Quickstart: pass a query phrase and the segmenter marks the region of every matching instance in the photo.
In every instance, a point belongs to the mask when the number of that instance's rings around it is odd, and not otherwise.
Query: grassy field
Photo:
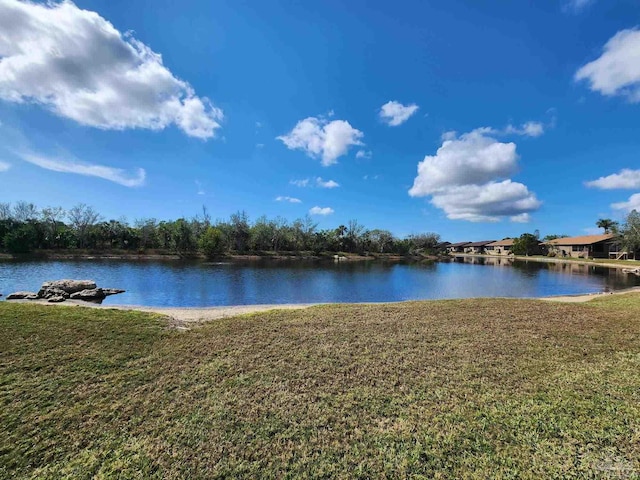
[[[0,478],[580,478],[640,478],[640,295],[603,296],[584,305],[537,301],[492,299],[314,307],[306,310],[272,312],[212,322],[187,331],[172,330],[162,318],[136,312],[0,303]]]

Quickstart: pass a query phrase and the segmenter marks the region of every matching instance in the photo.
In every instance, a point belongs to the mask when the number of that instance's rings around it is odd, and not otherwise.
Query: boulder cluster
[[[78,300],[101,303],[107,296],[126,292],[125,290],[109,288],[98,288],[95,281],[87,280],[58,280],[43,283],[40,289],[37,293],[24,291],[16,292],[11,294],[6,297],[7,300],[45,300],[52,303],[64,302],[66,300]]]

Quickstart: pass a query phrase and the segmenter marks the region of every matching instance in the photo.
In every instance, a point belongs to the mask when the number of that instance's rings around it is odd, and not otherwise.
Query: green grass
[[[514,259],[530,260],[543,259],[541,260],[552,262],[571,262],[582,263],[605,264],[609,264],[622,265],[631,268],[635,268],[640,266],[640,261],[636,260],[621,260],[601,258],[583,258],[565,257],[559,256],[551,257],[544,255],[534,255],[530,256],[515,256]]]
[[[537,478],[640,478],[640,295],[620,295],[597,299],[584,305],[537,301],[490,299],[373,305],[335,305],[296,311],[278,311],[212,322],[185,332],[170,329],[161,317],[132,312],[0,303],[0,478]]]

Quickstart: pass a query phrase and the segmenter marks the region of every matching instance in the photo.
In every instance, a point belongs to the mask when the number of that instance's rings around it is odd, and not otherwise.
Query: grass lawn
[[[212,322],[185,332],[168,328],[162,317],[132,312],[0,303],[0,478],[406,478],[640,478],[640,294],[602,297],[585,304],[495,299],[425,302],[382,305],[334,305],[294,311],[278,311]]]

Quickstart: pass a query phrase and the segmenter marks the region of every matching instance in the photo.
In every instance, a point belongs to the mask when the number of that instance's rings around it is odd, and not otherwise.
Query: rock
[[[48,289],[41,289],[38,293],[39,298],[49,299],[53,297],[62,297],[64,301],[64,299],[69,299],[70,294],[63,290],[59,288],[52,287]]]
[[[106,296],[118,294],[125,293],[126,291],[122,289],[106,288],[102,288],[103,291],[105,295]]]
[[[92,289],[87,289],[77,292],[71,294],[70,298],[74,300],[97,301],[97,300],[101,301],[107,296],[102,288],[94,288]]]
[[[8,300],[20,300],[18,299],[34,300],[38,299],[38,295],[36,293],[32,292],[23,291],[19,291],[8,295],[6,298]]]
[[[88,289],[96,289],[97,287],[96,283],[91,280],[76,280],[65,279],[61,280],[44,282],[41,287],[39,294],[44,295],[44,291],[55,289],[63,290],[65,293],[71,294]]]
[[[65,297],[60,295],[54,295],[47,298],[47,302],[54,303],[58,303],[63,302],[69,297]]]

